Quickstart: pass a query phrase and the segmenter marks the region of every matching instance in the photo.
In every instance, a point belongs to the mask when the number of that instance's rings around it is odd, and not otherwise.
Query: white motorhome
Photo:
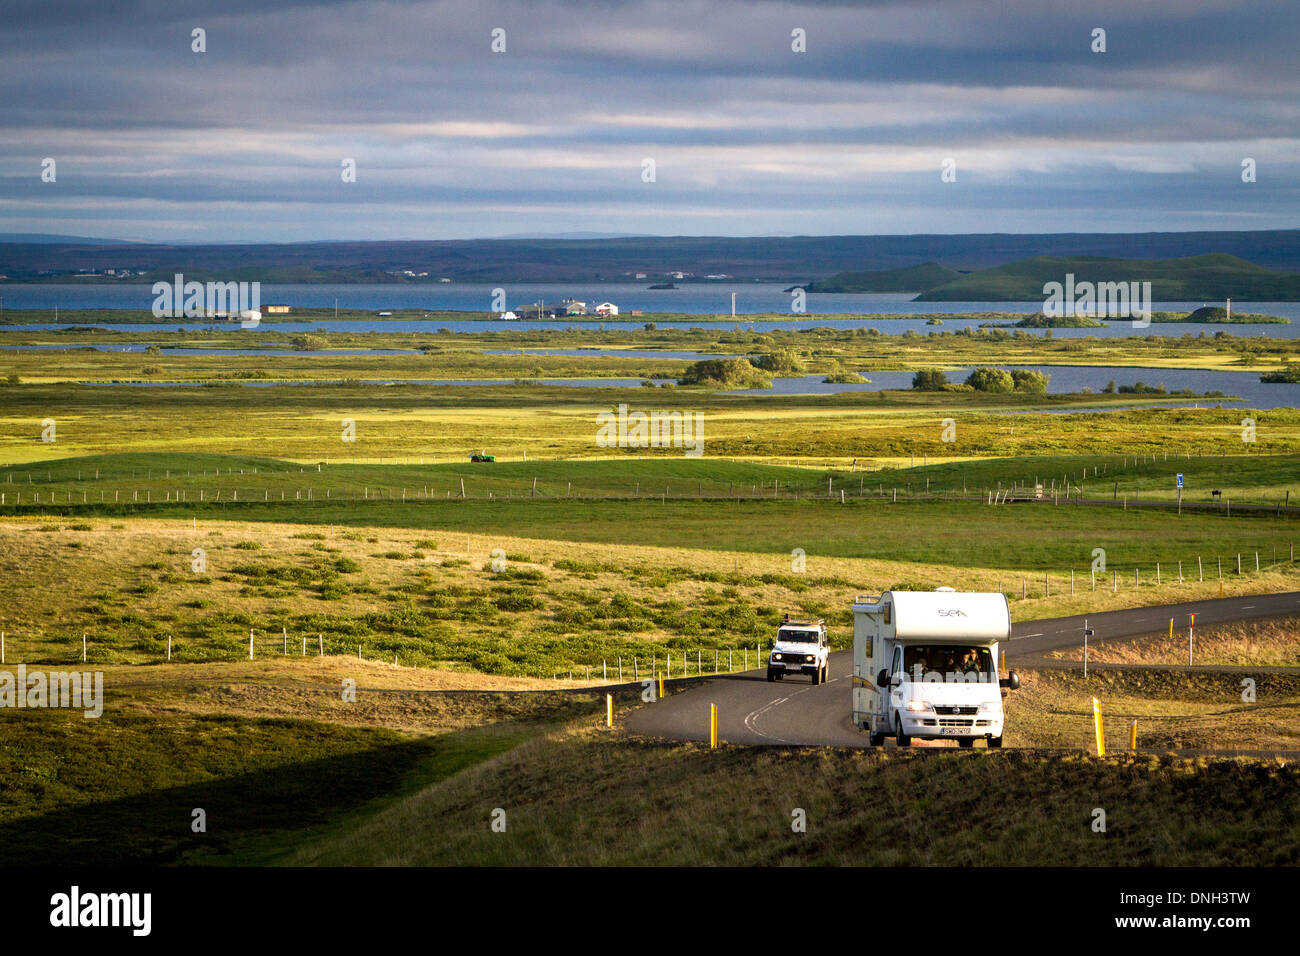
[[[998,669],[999,642],[1010,639],[1011,625],[1008,603],[1003,593],[958,592],[948,587],[929,592],[888,591],[879,596],[860,596],[854,604],[854,670],[852,696],[853,725],[869,733],[872,746],[882,746],[885,736],[894,735],[899,746],[908,746],[913,738],[956,740],[966,748],[982,737],[990,747],[1001,747],[1004,727],[1003,688],[1018,689],[1020,680],[1014,672],[999,680]]]

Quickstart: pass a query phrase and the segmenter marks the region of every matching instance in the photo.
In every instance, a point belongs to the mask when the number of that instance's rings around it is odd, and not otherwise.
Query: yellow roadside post
[[[1130,750],[1135,751],[1137,748],[1137,732],[1138,722],[1135,718],[1130,725]]]
[[[1000,673],[1005,675],[1006,671],[1006,653],[1004,649],[1000,655]]]
[[[606,702],[607,706],[606,711],[607,727],[613,728],[613,701],[612,694],[606,693]]]
[[[664,679],[661,673],[658,677],[658,696],[661,700],[664,695]]]
[[[1174,635],[1174,619],[1171,618],[1169,622],[1169,635],[1171,642]]]
[[[716,704],[710,704],[710,748],[717,748],[717,708]]]
[[[1099,702],[1095,697],[1092,699],[1093,705],[1096,743],[1097,753],[1099,757],[1105,757],[1105,748],[1103,730],[1103,720]]]

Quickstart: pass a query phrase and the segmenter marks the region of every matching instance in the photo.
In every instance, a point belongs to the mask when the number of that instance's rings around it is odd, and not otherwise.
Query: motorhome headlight
[[[906,705],[906,710],[914,712],[932,712],[934,708],[932,704],[928,701],[922,700],[911,700]]]
[[[810,654],[805,656],[805,662],[811,663],[815,660],[815,656]]]
[[[995,713],[1000,712],[1001,708],[1000,701],[988,701],[980,704],[979,713]]]

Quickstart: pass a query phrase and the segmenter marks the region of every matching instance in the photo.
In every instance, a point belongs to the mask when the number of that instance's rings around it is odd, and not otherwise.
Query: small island
[[[981,328],[1105,328],[1105,323],[1084,315],[1052,316],[1040,312],[1025,317],[1013,323],[982,323]]]
[[[1262,314],[1229,312],[1226,307],[1202,307],[1189,313],[1179,312],[1154,312],[1148,317],[1151,324],[1224,324],[1243,325],[1270,324],[1287,325],[1292,321],[1287,318]],[[1072,315],[1050,316],[1040,312],[1025,317],[1013,323],[981,323],[980,328],[1105,328],[1107,323],[1088,315]],[[1102,316],[1111,321],[1133,321],[1131,316]]]
[[[1269,372],[1261,373],[1260,378],[1261,383],[1284,384],[1300,383],[1300,366],[1288,362],[1284,368]]]
[[[1181,318],[1168,318],[1168,316],[1176,316],[1180,313],[1155,313],[1152,318],[1153,322],[1161,322],[1180,321],[1186,323],[1209,324],[1290,324],[1290,318],[1250,313],[1233,313],[1224,307],[1202,307]]]

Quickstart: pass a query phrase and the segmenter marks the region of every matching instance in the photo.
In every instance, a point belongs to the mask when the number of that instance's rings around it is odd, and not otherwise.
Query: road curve
[[[628,715],[623,725],[634,733],[685,740],[707,740],[710,703],[718,706],[720,740],[739,744],[867,746],[867,737],[855,729],[849,717],[852,662],[851,650],[831,654],[828,683],[814,686],[804,677],[768,683],[764,668],[707,678],[707,684],[670,694],[656,703],[639,707]],[[1174,618],[1176,630],[1186,629],[1189,614],[1196,613],[1197,626],[1300,613],[1300,591],[1197,601],[1179,604],[1092,613],[1085,616],[1094,633],[1091,642],[1167,632],[1169,619]],[[1027,664],[1048,651],[1082,645],[1084,615],[1014,623],[1011,640],[1004,644],[1008,665]]]

